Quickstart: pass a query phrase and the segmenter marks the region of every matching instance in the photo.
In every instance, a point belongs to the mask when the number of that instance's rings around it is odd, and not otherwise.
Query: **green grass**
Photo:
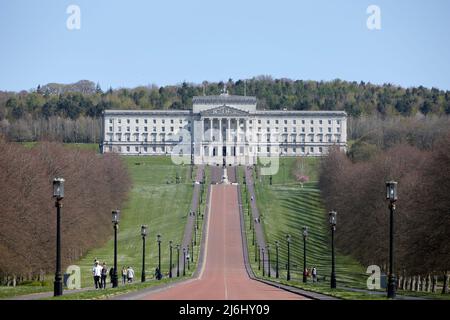
[[[301,160],[294,158],[281,158],[278,173],[272,177],[272,185],[269,184],[269,176],[260,176],[256,181],[256,195],[257,203],[261,216],[261,221],[267,242],[271,245],[271,255],[272,265],[275,270],[275,241],[279,241],[279,261],[280,279],[286,279],[287,246],[286,241],[286,234],[291,234],[291,278],[293,283],[302,279],[303,263],[303,239],[301,235],[303,225],[309,226],[309,237],[307,241],[307,266],[310,270],[314,265],[317,269],[319,277],[325,277],[324,286],[329,285],[329,276],[331,272],[331,264],[329,228],[327,222],[327,212],[322,203],[320,193],[317,186],[319,158],[308,158]],[[350,257],[336,253],[336,269],[338,285],[360,288],[365,288],[367,276],[363,267],[356,261]],[[262,271],[258,271],[258,264],[254,262],[255,251],[252,242],[252,232],[248,226],[250,222],[247,213],[244,188],[242,188],[245,220],[250,259],[254,271],[257,276],[262,277]],[[303,189],[295,179],[294,171],[309,176],[310,182],[304,184]],[[243,170],[239,170],[239,176],[243,177]],[[353,292],[349,296],[356,296]]]
[[[99,145],[95,143],[64,143],[64,146],[68,148],[75,149],[88,150],[92,150],[98,153],[99,153]],[[31,141],[27,142],[20,142],[20,144],[27,148],[32,148],[38,145],[39,142],[34,142]]]
[[[181,242],[183,236],[185,223],[190,209],[193,188],[188,166],[175,166],[169,157],[124,157],[132,179],[133,185],[129,199],[121,211],[121,219],[118,234],[118,263],[119,273],[123,266],[132,266],[136,273],[136,280],[141,278],[142,253],[142,239],[140,235],[140,226],[145,223],[148,227],[148,235],[146,241],[146,275],[149,279],[153,277],[154,271],[158,264],[158,248],[155,236],[159,233],[162,237],[161,250],[161,263],[163,275],[169,272],[169,240],[176,244]],[[93,286],[91,271],[94,258],[104,261],[111,267],[113,262],[113,237],[104,246],[90,251],[78,264],[81,268],[82,274],[82,287]],[[181,183],[175,184],[176,173],[181,177]],[[173,263],[177,262],[174,249]]]
[[[0,286],[0,299],[4,299],[21,295],[36,294],[34,293],[47,292],[53,290],[53,284],[48,284],[43,286],[23,285],[18,286],[14,287],[10,286]]]
[[[53,297],[42,299],[43,300],[97,300],[111,298],[118,295],[129,293],[156,286],[161,285],[167,284],[174,281],[175,279],[164,278],[159,281],[155,280],[148,281],[143,283],[139,282],[131,284],[117,288],[109,288],[102,290],[89,290],[81,292],[69,294],[57,297]],[[186,277],[175,278],[178,280],[182,280],[190,278],[186,276]]]

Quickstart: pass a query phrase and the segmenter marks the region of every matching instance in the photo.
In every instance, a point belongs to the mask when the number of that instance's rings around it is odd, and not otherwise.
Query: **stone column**
[[[210,141],[212,141],[213,135],[213,120],[214,119],[210,118]]]

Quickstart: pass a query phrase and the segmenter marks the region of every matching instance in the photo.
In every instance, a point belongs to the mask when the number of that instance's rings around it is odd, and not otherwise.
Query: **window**
[[[331,125],[332,123],[332,121],[330,120],[328,120],[328,124]]]
[[[165,119],[163,119],[161,120],[162,124],[165,124]]]
[[[267,124],[269,125],[270,124],[270,120],[267,120],[266,123]]]
[[[111,125],[109,128],[109,131],[113,131],[113,127]]]
[[[322,147],[319,147],[319,152],[322,153],[323,151]]]
[[[147,124],[148,120],[146,119],[145,118],[144,123]]]
[[[137,147],[135,147],[135,151],[138,152],[139,150],[139,148]]]
[[[331,127],[328,127],[328,132],[331,133]]]
[[[130,127],[128,126],[127,128],[127,132],[129,132],[130,131]]]
[[[296,127],[293,127],[292,130],[292,132],[296,133]]]
[[[121,123],[121,119],[118,119],[118,123],[120,124]]]
[[[119,126],[118,129],[119,132],[123,131],[121,130],[121,126]]]
[[[275,124],[279,124],[279,120],[275,120]]]
[[[305,124],[305,120],[302,120],[302,124]]]
[[[322,120],[319,120],[319,124],[322,124]]]
[[[153,124],[156,124],[156,119],[153,119]]]
[[[174,126],[170,127],[170,131],[173,132],[174,132],[174,127],[172,127]]]
[[[126,148],[127,153],[128,152],[130,151],[130,147],[128,145]]]
[[[335,128],[337,129],[337,132],[340,132],[340,127]]]
[[[337,119],[337,124],[340,125],[340,122],[342,121],[338,120]]]
[[[305,147],[301,147],[301,153],[305,153]]]
[[[305,127],[300,128],[303,129],[300,131],[304,133],[305,131]]]
[[[170,123],[173,124],[174,122],[174,120],[172,118]]]
[[[139,119],[137,119],[135,121],[137,125],[139,123]]]
[[[147,147],[144,147],[144,152],[148,153],[147,152]]]
[[[131,123],[130,122],[130,119],[127,119],[127,124]]]
[[[314,147],[310,147],[310,152],[313,153],[314,153]]]
[[[165,132],[165,127],[162,127],[161,130],[163,132]]]
[[[323,128],[321,126],[319,129],[319,132],[323,133],[321,132],[323,132]]]
[[[287,120],[284,120],[284,124],[287,124]]]
[[[136,132],[139,132],[139,127],[137,127],[135,128]]]
[[[270,127],[267,127],[266,130],[268,132],[270,132]]]
[[[311,131],[313,134],[314,130],[314,127],[311,127],[310,129],[310,133]]]
[[[258,124],[261,124],[261,120],[258,120]]]
[[[147,132],[148,131],[148,127],[144,127],[144,131]]]
[[[109,123],[112,124],[113,122],[113,120],[111,119],[109,119]]]
[[[294,118],[293,122],[294,126],[296,124],[296,120]]]

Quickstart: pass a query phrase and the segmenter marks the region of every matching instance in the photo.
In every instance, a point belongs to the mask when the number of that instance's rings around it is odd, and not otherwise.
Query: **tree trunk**
[[[434,293],[436,292],[437,276],[435,275],[433,275],[432,281],[432,285],[431,292]]]
[[[449,276],[448,271],[445,271],[444,274],[444,279],[442,291],[442,294],[447,294],[449,290],[448,289]]]

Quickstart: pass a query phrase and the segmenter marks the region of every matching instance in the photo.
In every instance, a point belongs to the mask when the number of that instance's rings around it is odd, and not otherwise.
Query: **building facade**
[[[347,114],[342,111],[270,111],[256,110],[257,98],[247,96],[235,96],[224,93],[217,96],[203,96],[193,97],[193,110],[106,110],[103,115],[103,142],[101,146],[102,153],[113,152],[125,155],[170,155],[174,158],[179,158],[186,163],[218,165],[250,165],[256,163],[258,158],[269,158],[281,156],[325,156],[332,145],[345,151],[347,142]]]

